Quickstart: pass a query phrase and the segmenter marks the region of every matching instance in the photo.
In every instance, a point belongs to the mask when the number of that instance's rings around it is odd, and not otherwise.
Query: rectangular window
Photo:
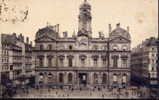
[[[43,58],[39,58],[39,66],[42,67],[43,67]]]
[[[113,67],[117,68],[118,66],[118,56],[114,56],[112,57],[113,61]]]
[[[60,64],[63,68],[64,64],[64,59],[60,59]]]
[[[96,67],[97,63],[97,59],[94,59],[94,64]]]
[[[103,65],[106,65],[106,59],[103,59]]]
[[[48,65],[49,67],[52,66],[52,58],[48,58]]]
[[[122,59],[123,67],[126,68],[127,66],[127,59]]]
[[[81,63],[83,67],[85,64],[85,59],[81,59]]]
[[[69,67],[72,67],[72,60],[73,59],[69,58],[69,62],[67,63],[69,63]]]

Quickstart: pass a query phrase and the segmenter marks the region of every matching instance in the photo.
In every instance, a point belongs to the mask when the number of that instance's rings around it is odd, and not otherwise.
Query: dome
[[[46,27],[45,27],[41,29],[38,30],[36,34],[36,38],[39,38],[45,35],[49,36],[50,37],[56,37],[57,35],[57,34],[54,30],[52,26],[48,26]]]
[[[86,1],[88,0],[83,0],[85,1],[81,4],[80,9],[90,9],[91,7],[91,5]]]
[[[130,40],[130,35],[128,31],[120,27],[120,24],[118,24],[116,29],[114,29],[110,34],[111,39],[112,37],[116,37],[121,36],[125,38]]]

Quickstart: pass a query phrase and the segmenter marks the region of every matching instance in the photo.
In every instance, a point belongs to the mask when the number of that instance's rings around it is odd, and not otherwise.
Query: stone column
[[[47,67],[47,55],[45,53],[44,57],[43,61],[44,59],[44,67]]]

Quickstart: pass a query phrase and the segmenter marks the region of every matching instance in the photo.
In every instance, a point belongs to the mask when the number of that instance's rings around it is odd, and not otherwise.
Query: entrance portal
[[[87,82],[87,74],[85,73],[79,73],[79,83],[82,85],[86,86]]]

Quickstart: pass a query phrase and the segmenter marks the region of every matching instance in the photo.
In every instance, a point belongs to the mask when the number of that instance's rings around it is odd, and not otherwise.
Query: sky
[[[22,33],[25,37],[28,36],[32,42],[33,40],[34,42],[36,32],[41,28],[45,27],[48,23],[52,25],[60,24],[60,36],[62,36],[62,32],[67,31],[69,36],[72,36],[73,32],[77,32],[78,30],[78,22],[79,8],[80,4],[85,0],[0,0],[0,4],[3,6],[7,7],[7,11],[2,9],[0,13],[0,33],[3,33],[10,34],[14,32],[18,34]],[[98,37],[98,32],[101,31],[104,33],[105,37],[108,37],[108,24],[111,24],[113,29],[115,28],[117,23],[120,23],[121,27],[126,29],[127,26],[131,27],[130,28],[130,32],[132,43],[132,47],[134,47],[138,44],[140,43],[147,38],[151,37],[152,36],[157,37],[158,29],[158,0],[86,0],[91,4],[92,8],[92,27],[93,37]],[[27,11],[27,16],[25,16],[25,15]]]

